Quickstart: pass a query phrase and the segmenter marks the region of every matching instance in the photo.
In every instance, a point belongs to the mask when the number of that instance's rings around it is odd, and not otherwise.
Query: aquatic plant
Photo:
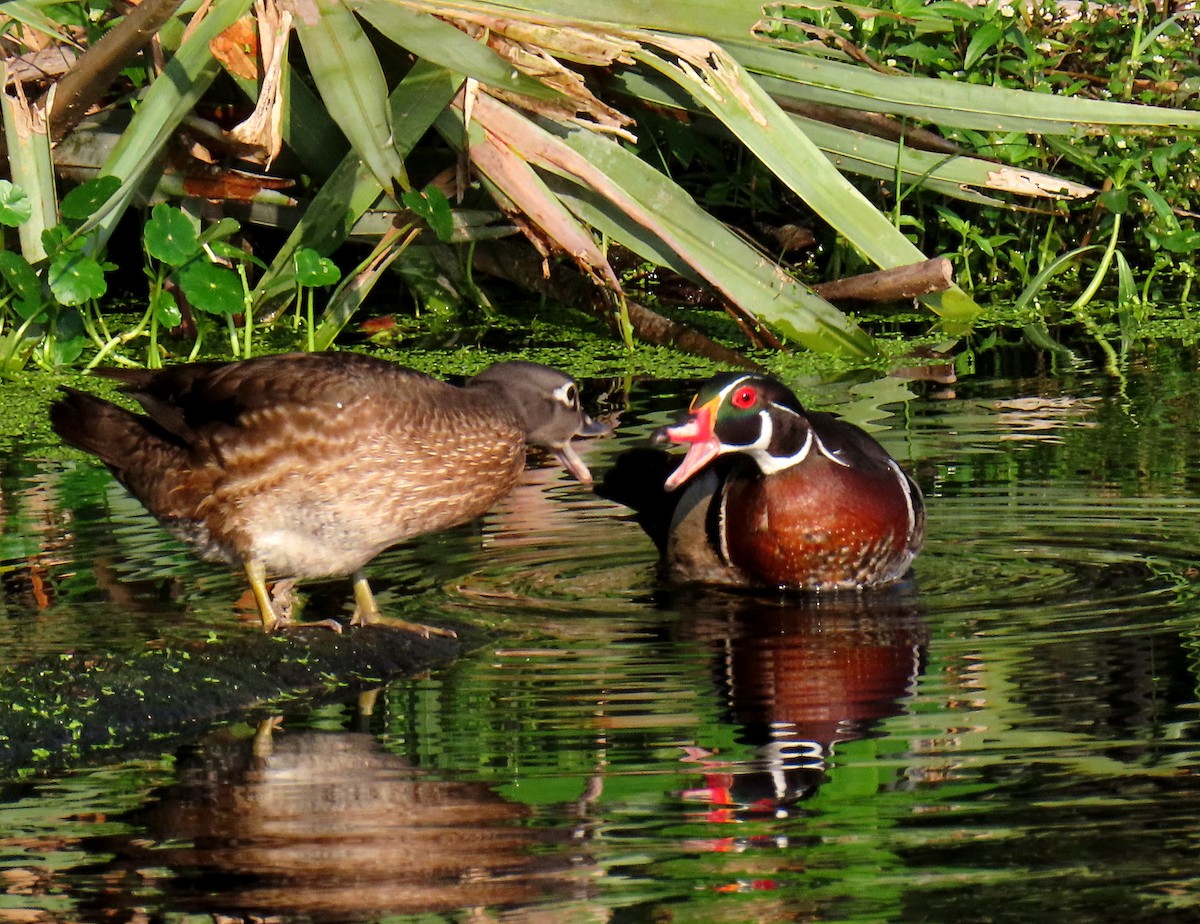
[[[493,254],[496,239],[522,232],[535,266],[551,256],[596,282],[591,299],[622,337],[677,341],[678,330],[628,295],[614,251],[707,287],[750,329],[768,327],[786,340],[816,350],[870,355],[876,347],[866,331],[771,256],[728,227],[670,175],[670,161],[652,162],[643,125],[658,121],[659,139],[708,134],[745,155],[855,259],[885,269],[921,262],[930,219],[904,214],[916,190],[994,209],[1032,198],[1053,201],[1090,197],[1094,187],[1020,162],[997,163],[995,137],[1056,139],[1055,151],[1126,128],[1200,128],[1200,112],[1131,103],[1151,41],[1181,27],[1178,16],[1151,28],[1141,15],[1122,101],[1000,86],[1014,47],[1025,50],[1028,73],[1037,72],[1021,27],[992,5],[891,3],[886,10],[827,2],[765,8],[723,3],[609,3],[601,16],[584,17],[562,0],[511,3],[408,0],[311,1],[286,9],[274,2],[146,0],[122,18],[103,5],[54,5],[17,0],[3,7],[12,73],[37,47],[74,60],[49,82],[44,54],[35,76],[18,77],[2,108],[12,184],[0,190],[0,222],[19,229],[20,247],[0,260],[0,360],[11,370],[30,358],[48,367],[77,361],[90,339],[99,355],[128,360],[120,346],[146,334],[152,365],[162,354],[157,330],[187,315],[203,330],[206,313],[230,329],[230,352],[251,351],[253,323],[272,324],[304,288],[302,252],[345,260],[352,239],[373,241],[373,250],[348,271],[304,339],[313,348],[330,344],[392,265],[422,304],[487,305],[472,273],[483,266],[525,282],[515,260]],[[151,291],[146,317],[117,336],[106,331],[99,301],[128,209],[167,200],[191,223],[204,254],[171,265],[143,238]],[[811,20],[813,11],[882,36],[881,18],[947,41],[880,44],[877,51],[939,68],[934,76],[902,73],[864,44]],[[1011,236],[981,231],[943,206],[940,217],[957,235],[963,282],[975,280],[974,253],[996,260]],[[259,270],[240,247],[223,251],[233,219],[290,229]],[[927,310],[958,331],[980,315],[969,290],[953,286],[918,297]],[[83,211],[58,198],[57,181],[100,177]],[[892,205],[875,203],[847,173],[889,185]],[[969,33],[958,70],[943,65]],[[957,133],[954,146],[914,122]],[[304,55],[288,54],[294,36]],[[28,100],[24,86],[46,91]]]

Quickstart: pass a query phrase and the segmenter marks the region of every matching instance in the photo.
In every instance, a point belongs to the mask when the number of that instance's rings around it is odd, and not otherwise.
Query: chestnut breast
[[[752,578],[752,582],[791,588],[830,589],[861,587],[898,580],[908,568],[919,544],[918,525],[909,493],[907,476],[891,460],[863,459],[848,467],[815,452],[798,465],[770,475],[763,475],[752,464],[746,464],[729,478],[721,505],[726,558]]]

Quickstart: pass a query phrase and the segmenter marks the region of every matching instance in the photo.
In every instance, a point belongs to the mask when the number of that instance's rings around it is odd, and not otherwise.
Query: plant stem
[[[227,329],[230,340],[231,353],[235,359],[241,358],[238,335],[232,314],[226,314]]]
[[[92,315],[96,311],[94,299],[79,311],[79,316],[86,332],[88,336],[98,348],[103,348],[105,341],[100,335],[93,321]]]
[[[247,278],[245,264],[240,262],[237,265],[237,270],[243,286],[243,302],[244,358],[250,358],[253,352],[252,343],[254,324],[253,316],[252,295]]]
[[[1121,377],[1118,358],[1111,344],[1104,338],[1095,321],[1085,310],[1088,305],[1099,289],[1110,267],[1115,254],[1121,226],[1121,214],[1113,213],[1114,222],[1112,233],[1096,271],[1089,285],[1069,309],[1096,341],[1106,356],[1106,371],[1115,377]]]
[[[316,349],[315,338],[314,295],[314,289],[310,287],[307,294],[307,350],[314,353]]]
[[[1124,85],[1121,91],[1121,99],[1126,102],[1132,98],[1135,79],[1143,48],[1143,38],[1145,14],[1144,3],[1139,0],[1132,5],[1136,8],[1136,20],[1129,53],[1120,66],[1120,71]]]
[[[158,349],[157,339],[158,325],[157,316],[152,313],[149,329],[149,343],[146,362],[147,368],[154,369],[161,368],[162,364]]]

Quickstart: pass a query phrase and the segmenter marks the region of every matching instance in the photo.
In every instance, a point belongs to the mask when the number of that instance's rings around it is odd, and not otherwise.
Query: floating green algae
[[[282,634],[235,633],[193,645],[149,649],[135,654],[65,654],[40,658],[0,674],[0,695],[9,707],[0,714],[0,774],[12,777],[47,768],[73,765],[100,751],[105,754],[138,752],[167,738],[202,731],[222,719],[240,716],[250,709],[367,688],[449,664],[464,651],[481,643],[486,635],[474,627],[458,626],[459,639],[421,638],[413,633],[378,627],[337,634],[321,628],[299,629]]]

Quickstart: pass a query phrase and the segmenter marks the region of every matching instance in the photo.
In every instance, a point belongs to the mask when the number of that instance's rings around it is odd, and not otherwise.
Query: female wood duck
[[[459,388],[389,362],[352,353],[315,353],[268,356],[239,362],[182,365],[159,370],[103,370],[101,374],[120,380],[149,416],[137,414],[73,388],[50,409],[53,427],[66,442],[99,457],[140,503],[207,560],[244,566],[267,632],[288,624],[290,618],[271,603],[266,578],[311,579],[352,574],[356,605],[351,624],[386,623],[425,634],[450,632],[381,617],[362,569],[377,554],[406,538],[463,523],[482,514],[513,488],[524,468],[526,444],[551,450],[577,479],[590,484],[590,472],[570,445],[573,437],[597,435],[608,430],[582,412],[575,380],[555,369],[527,362],[500,362]]]
[[[812,591],[862,589],[895,583],[905,576],[924,539],[924,502],[919,488],[875,440],[859,428],[832,415],[805,411],[796,397],[778,381],[758,374],[735,373],[714,377],[697,393],[684,420],[655,433],[655,442],[689,443],[687,455],[677,465],[673,457],[646,451],[619,461],[599,492],[635,508],[642,523],[660,548],[667,577],[675,581]],[[661,479],[662,491],[649,479]]]

